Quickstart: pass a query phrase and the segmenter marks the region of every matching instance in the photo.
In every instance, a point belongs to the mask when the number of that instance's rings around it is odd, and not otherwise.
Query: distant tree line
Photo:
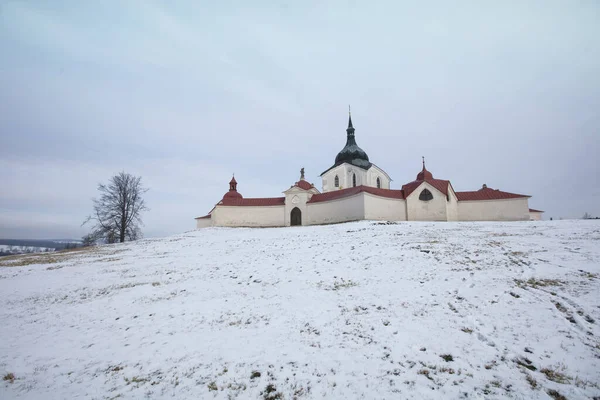
[[[583,219],[600,219],[599,217],[594,217],[590,214],[587,212],[585,212],[582,218]]]
[[[82,243],[76,241],[64,240],[46,240],[24,239],[0,239],[0,245],[4,246],[0,250],[0,256],[46,252],[59,251],[65,249],[69,249],[82,246]]]

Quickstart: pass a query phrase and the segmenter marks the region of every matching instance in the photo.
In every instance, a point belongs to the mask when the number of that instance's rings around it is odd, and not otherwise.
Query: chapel
[[[455,191],[450,181],[436,178],[426,167],[423,157],[421,171],[417,173],[415,180],[405,184],[399,189],[391,189],[391,177],[381,168],[371,162],[366,152],[357,145],[351,114],[349,115],[345,145],[335,158],[333,165],[321,173],[321,191],[305,179],[304,168],[300,171],[300,179],[283,192],[282,197],[246,198],[238,191],[235,176],[229,183],[229,189],[208,214],[195,219],[197,228],[216,226],[237,227],[277,227],[328,224],[362,220],[401,221],[516,221],[539,220],[543,211],[528,208],[530,195],[519,194],[493,189],[484,184],[478,191]]]

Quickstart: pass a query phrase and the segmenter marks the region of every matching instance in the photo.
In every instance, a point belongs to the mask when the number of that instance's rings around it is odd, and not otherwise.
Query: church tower
[[[346,144],[337,155],[333,166],[321,174],[323,184],[322,188],[324,192],[359,186],[366,186],[389,189],[391,179],[385,172],[375,165],[371,163],[366,152],[357,145],[353,124],[350,111],[349,112],[348,126],[346,130]]]

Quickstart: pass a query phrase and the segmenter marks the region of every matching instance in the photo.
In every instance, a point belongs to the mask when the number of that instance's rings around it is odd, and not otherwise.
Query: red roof
[[[223,196],[223,200],[228,199],[226,200],[237,199],[242,199],[243,197],[240,193],[235,190],[230,190]]]
[[[421,172],[418,174],[416,179],[417,181],[430,180],[434,179],[432,173],[426,169],[424,164],[423,162],[423,167]]]
[[[404,194],[402,190],[395,190],[375,188],[361,185],[360,186],[316,194],[312,196],[308,203],[314,203],[335,200],[352,196],[364,192],[382,197],[398,199],[404,199]]]
[[[276,198],[244,198],[228,199],[224,198],[218,205],[229,206],[277,206],[285,204],[285,197],[278,197]]]
[[[501,190],[485,187],[481,189],[476,191],[456,192],[457,197],[459,201],[467,201],[490,200],[510,199],[519,198],[527,198],[531,196],[500,191]]]
[[[210,219],[211,217],[211,215],[209,214],[201,217],[194,218],[197,219]]]
[[[296,182],[294,186],[296,186],[302,189],[307,190],[314,188],[314,184],[312,184],[307,181],[303,179],[299,180],[301,181]]]
[[[530,207],[529,212],[534,212],[543,213],[544,211],[533,209],[531,209]]]
[[[418,174],[415,181],[410,182],[402,186],[402,189],[404,192],[406,198],[424,182],[426,182],[442,193],[448,197],[448,187],[451,183],[447,180],[435,179],[430,171],[425,168],[425,164],[423,159],[423,165],[422,170]]]
[[[402,190],[403,190],[406,197],[407,197],[415,190],[424,182],[426,182],[438,190],[445,195],[448,196],[448,192],[449,180],[444,180],[436,179],[430,178],[432,179],[421,180],[417,180],[406,184],[402,186]]]

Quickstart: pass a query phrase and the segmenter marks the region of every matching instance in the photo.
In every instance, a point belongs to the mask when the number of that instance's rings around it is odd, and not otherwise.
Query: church
[[[401,189],[390,189],[391,178],[384,170],[371,162],[366,152],[357,145],[352,119],[349,114],[346,144],[337,155],[334,164],[320,175],[322,180],[321,191],[305,179],[303,167],[301,171],[300,179],[284,192],[282,197],[246,198],[238,191],[235,176],[229,183],[229,190],[207,215],[195,218],[197,228],[216,226],[231,227],[277,227],[327,224],[363,220],[400,221],[516,221],[539,220],[543,211],[530,209],[528,203],[531,196],[512,193],[490,188],[484,184],[478,191],[455,191],[449,180],[435,178],[426,168],[424,159],[415,180],[402,185]]]

